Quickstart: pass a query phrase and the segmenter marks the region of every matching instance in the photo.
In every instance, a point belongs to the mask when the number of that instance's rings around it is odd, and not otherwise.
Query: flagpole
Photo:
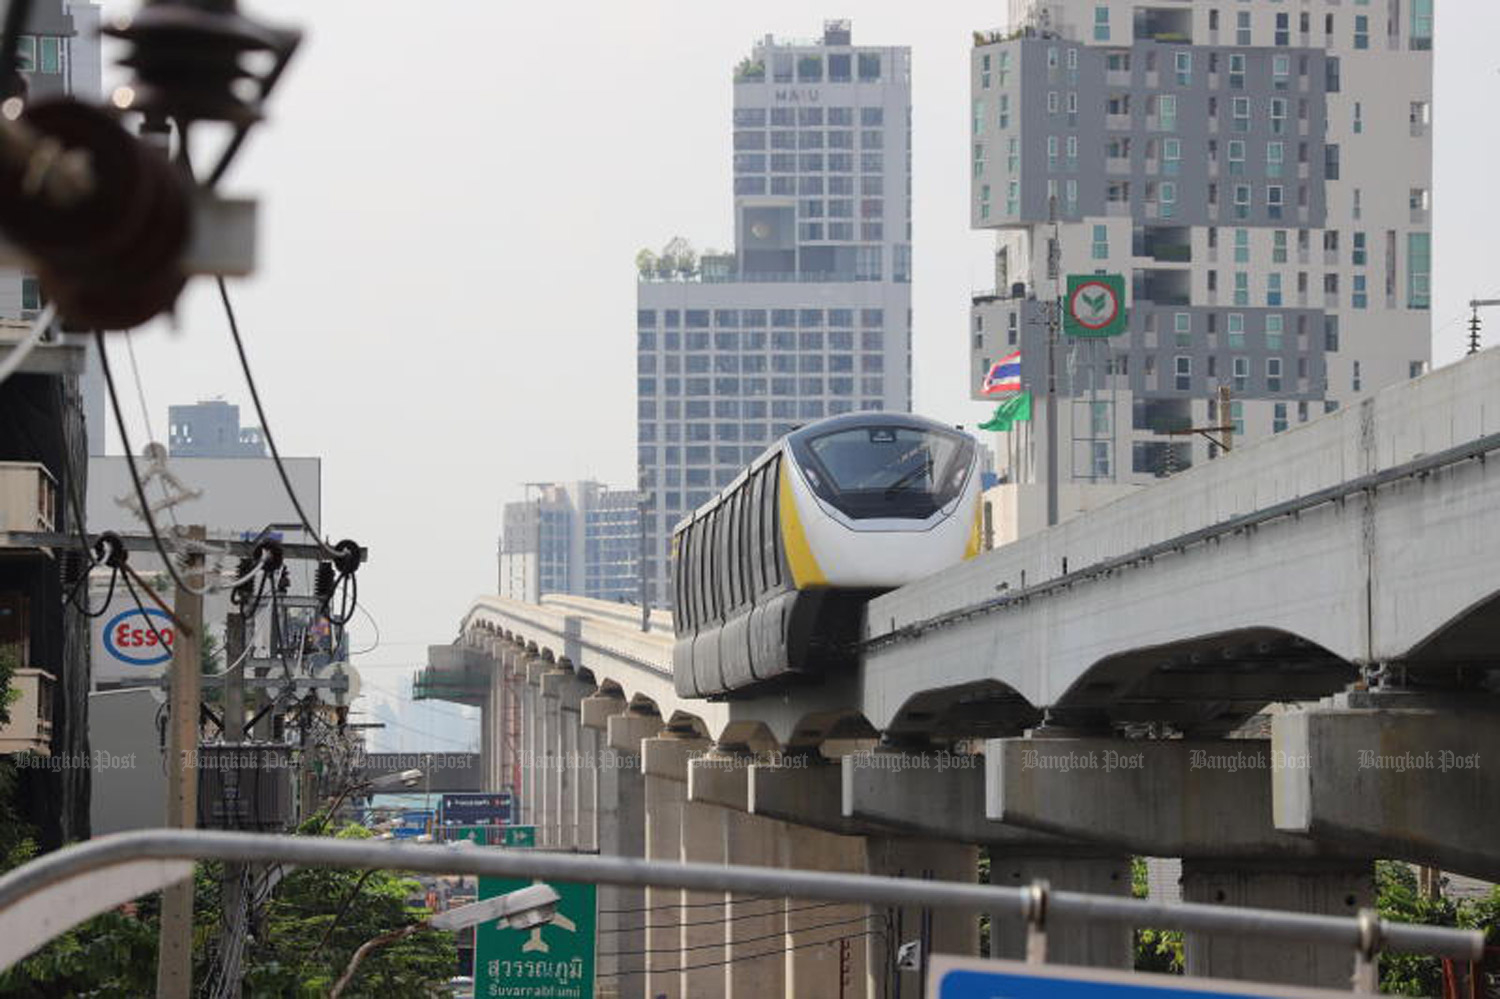
[[[1058,449],[1056,365],[1055,351],[1061,308],[1061,259],[1060,236],[1057,218],[1057,199],[1053,194],[1049,206],[1053,231],[1052,245],[1049,249],[1049,263],[1054,279],[1054,297],[1047,314],[1047,363],[1046,440],[1047,525],[1051,527],[1058,523]]]

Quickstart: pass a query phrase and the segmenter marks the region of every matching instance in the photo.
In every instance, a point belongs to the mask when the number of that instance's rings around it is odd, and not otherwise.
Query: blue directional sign
[[[1350,992],[1257,983],[994,960],[982,960],[934,955],[929,970],[927,995],[940,999],[1252,999],[1350,999]]]
[[[508,825],[513,817],[512,795],[508,791],[481,793],[446,793],[440,798],[439,824],[444,826]]]

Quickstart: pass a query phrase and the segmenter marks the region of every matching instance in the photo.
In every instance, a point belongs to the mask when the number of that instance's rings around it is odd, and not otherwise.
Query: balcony
[[[55,530],[57,522],[57,482],[45,466],[35,462],[0,462],[0,531],[31,532],[50,532]]]
[[[8,706],[9,722],[0,727],[0,754],[6,755],[29,752],[44,755],[49,754],[52,734],[52,709],[56,680],[52,674],[40,669],[15,669],[10,677],[9,689],[14,699]]]

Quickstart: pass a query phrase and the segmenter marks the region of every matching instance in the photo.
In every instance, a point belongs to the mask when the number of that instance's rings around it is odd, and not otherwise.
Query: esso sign
[[[175,640],[175,629],[168,614],[158,609],[150,608],[144,610],[132,609],[113,617],[103,629],[103,642],[106,652],[116,660],[132,666],[154,666],[170,661]]]

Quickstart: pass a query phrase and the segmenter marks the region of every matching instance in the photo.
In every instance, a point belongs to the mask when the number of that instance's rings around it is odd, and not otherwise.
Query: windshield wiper
[[[923,465],[903,475],[885,489],[884,495],[889,498],[902,491],[915,479],[929,475],[931,470],[931,463],[924,463]]]

